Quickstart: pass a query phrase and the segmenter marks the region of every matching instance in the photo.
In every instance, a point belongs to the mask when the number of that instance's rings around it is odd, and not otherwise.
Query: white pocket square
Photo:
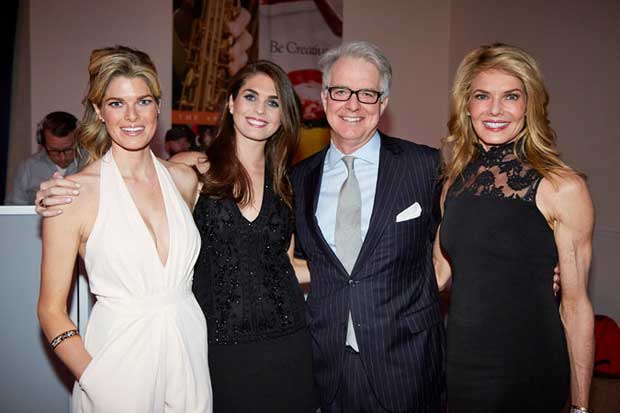
[[[401,222],[413,219],[419,217],[422,211],[421,207],[418,202],[415,202],[415,203],[399,213],[396,218],[396,223]]]

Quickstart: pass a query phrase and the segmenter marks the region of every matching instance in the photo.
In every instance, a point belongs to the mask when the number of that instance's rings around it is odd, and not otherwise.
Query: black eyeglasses
[[[352,90],[346,87],[336,86],[334,87],[328,87],[326,88],[328,92],[331,99],[335,101],[348,101],[354,93],[360,103],[371,104],[376,104],[383,93],[378,91],[367,89]]]
[[[74,154],[74,148],[58,149],[50,149],[46,148],[48,155],[53,156],[59,156],[62,152],[65,156],[69,156]]]

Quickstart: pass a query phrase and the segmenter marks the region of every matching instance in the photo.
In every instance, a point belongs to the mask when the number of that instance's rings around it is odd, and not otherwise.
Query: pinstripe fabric
[[[290,174],[295,194],[297,255],[307,258],[311,274],[311,290],[307,302],[309,326],[313,337],[314,372],[323,404],[328,404],[334,399],[342,374],[345,345],[347,315],[350,310],[356,323],[355,331],[360,350],[360,357],[377,398],[386,409],[396,411],[437,412],[445,386],[444,349],[445,338],[438,302],[438,292],[432,265],[432,242],[437,224],[438,186],[436,181],[438,154],[436,149],[381,135],[380,163],[375,199],[369,229],[350,277],[322,236],[315,217],[325,150],[300,163]],[[397,214],[417,201],[423,210],[419,218],[396,223]]]
[[[321,413],[385,413],[389,411],[384,409],[376,397],[373,389],[369,382],[368,377],[362,364],[359,354],[352,351],[345,351],[345,356],[343,364],[343,380],[338,389],[333,402],[327,406],[321,406]]]

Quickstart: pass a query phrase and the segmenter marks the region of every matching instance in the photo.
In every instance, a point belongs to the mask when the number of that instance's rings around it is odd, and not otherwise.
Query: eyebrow
[[[104,102],[107,102],[112,100],[125,101],[125,99],[112,96],[105,99],[104,98]],[[147,94],[145,95],[140,96],[135,100],[141,100],[145,98],[153,98],[154,100],[154,96],[151,94]]]
[[[249,92],[253,93],[257,95],[259,95],[259,94],[256,90],[249,88],[246,89],[242,91],[245,92]],[[271,95],[267,98],[274,99],[272,98],[279,99],[277,95]]]
[[[525,92],[521,89],[519,88],[515,88],[507,91],[502,92],[505,94],[508,94],[516,92],[524,93]],[[472,92],[473,93],[480,92],[490,94],[490,92],[482,89],[477,89]]]

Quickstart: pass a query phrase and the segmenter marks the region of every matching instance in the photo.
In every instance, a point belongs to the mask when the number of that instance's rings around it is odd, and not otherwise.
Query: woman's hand
[[[41,183],[35,198],[36,213],[44,217],[52,217],[62,214],[62,209],[54,208],[55,206],[68,204],[72,202],[75,197],[79,195],[79,183],[64,178],[59,172],[55,172],[50,179]]]

